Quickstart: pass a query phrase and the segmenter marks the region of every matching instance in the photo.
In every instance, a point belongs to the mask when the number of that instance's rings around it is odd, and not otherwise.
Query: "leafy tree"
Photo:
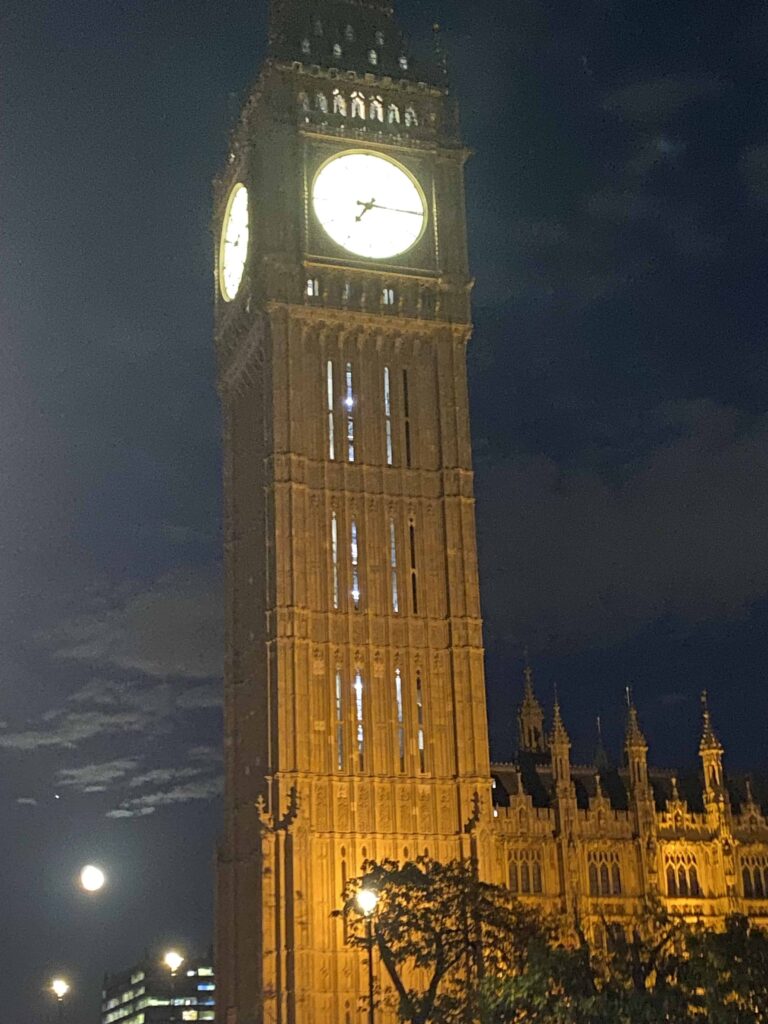
[[[710,1024],[756,1024],[768,1021],[768,936],[743,916],[734,916],[727,919],[725,930],[719,933],[697,927],[689,936],[687,946],[688,956],[682,972],[683,980],[688,990],[690,1002]]]
[[[540,918],[513,899],[508,889],[479,881],[473,862],[456,860],[443,865],[424,856],[402,865],[390,860],[364,863],[362,877],[350,881],[344,894],[344,909],[338,912],[347,918],[349,943],[359,948],[366,948],[368,943],[365,919],[356,910],[355,895],[360,888],[373,888],[380,898],[372,922],[372,939],[395,990],[400,1018],[412,1024],[448,1024],[476,1020],[480,980],[488,971],[499,976],[520,969],[527,943],[544,931]]]

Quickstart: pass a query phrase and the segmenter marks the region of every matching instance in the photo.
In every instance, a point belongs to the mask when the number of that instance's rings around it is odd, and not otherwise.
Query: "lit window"
[[[391,591],[392,609],[396,615],[399,611],[398,580],[397,571],[396,529],[394,519],[390,519],[390,556],[391,578]]]
[[[368,58],[369,62],[372,66],[376,66],[378,63],[378,55],[376,49],[371,49],[368,53]]]
[[[344,96],[339,89],[333,89],[333,113],[342,116],[346,116],[347,112],[347,104]]]
[[[319,280],[316,278],[308,278],[306,282],[306,294],[308,297],[315,298],[319,297],[320,291]]]
[[[328,114],[328,100],[324,92],[317,92],[315,99],[315,103],[317,111],[324,114]]]
[[[338,525],[337,516],[334,511],[331,516],[331,543],[332,565],[332,594],[333,608],[337,610],[339,607],[339,575],[338,552]]]
[[[182,1021],[198,1021],[198,1010],[182,1010]]]
[[[399,63],[400,69],[404,71],[407,70],[409,65],[407,56],[401,55],[399,58]]]
[[[382,31],[377,31],[375,34],[375,41],[377,46],[384,46],[384,35]]]
[[[342,287],[342,300],[344,304],[349,303],[352,297],[352,285],[349,280],[345,280]]]
[[[354,688],[356,723],[357,727],[356,730],[358,761],[358,766],[360,771],[364,770],[364,716],[363,693],[363,682],[361,674],[358,669],[355,674]]]
[[[298,104],[300,109],[304,114],[309,113],[310,109],[310,104],[308,95],[303,91],[298,94]]]
[[[397,726],[397,741],[399,760],[399,771],[405,772],[405,734],[402,683],[400,668],[395,670],[395,688],[396,704]]]
[[[400,124],[400,108],[395,104],[389,104],[387,111],[387,120],[389,124]]]
[[[371,100],[369,108],[369,119],[374,121],[384,122],[384,108],[382,98],[377,96]]]
[[[350,548],[352,585],[351,592],[354,608],[359,610],[360,604],[359,561],[359,554],[358,531],[356,520],[352,519],[350,535]]]
[[[417,741],[420,772],[425,773],[425,743],[424,720],[423,695],[421,677],[417,673],[416,684],[417,733]]]
[[[216,987],[214,983],[199,983],[197,986],[198,991],[213,991]]]
[[[335,43],[333,47],[333,56],[337,59],[341,58],[342,54],[342,48],[339,43]]]
[[[395,302],[395,293],[393,288],[389,287],[384,287],[382,290],[382,301],[385,306],[393,306]]]
[[[303,38],[301,44],[301,49],[303,54],[308,55],[310,54],[311,50],[310,40],[307,38]]]
[[[358,118],[365,119],[365,102],[361,93],[357,92],[353,92],[351,98],[351,114],[352,118]]]
[[[412,107],[407,107],[405,111],[405,127],[414,127],[418,126],[418,118],[415,109]]]
[[[343,693],[341,672],[337,669],[335,677],[335,703],[336,725],[337,767],[339,771],[343,771],[344,757],[344,730],[343,707]]]
[[[385,425],[386,455],[386,462],[388,466],[393,466],[393,451],[392,428],[391,405],[390,374],[389,367],[385,366],[383,375],[384,381],[384,403]]]
[[[214,972],[212,967],[200,967],[197,972],[199,976],[212,976]]]
[[[355,38],[354,28],[351,24],[347,24],[345,30],[345,39],[350,42],[353,42]]]
[[[328,432],[328,444],[329,458],[335,461],[335,436],[334,413],[334,381],[333,364],[331,360],[328,360],[327,367],[326,395]]]
[[[347,426],[347,446],[348,462],[355,462],[355,430],[353,413],[355,402],[353,388],[353,384],[352,367],[351,363],[347,363],[345,370],[345,392],[344,405],[346,410]]]

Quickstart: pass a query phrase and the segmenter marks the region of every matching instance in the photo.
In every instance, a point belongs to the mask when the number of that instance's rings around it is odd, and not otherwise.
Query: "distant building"
[[[211,958],[185,960],[173,976],[159,956],[145,959],[134,967],[112,974],[105,975],[102,995],[101,1024],[180,1024],[187,1021],[213,1021],[215,1017],[215,1005],[216,987]]]

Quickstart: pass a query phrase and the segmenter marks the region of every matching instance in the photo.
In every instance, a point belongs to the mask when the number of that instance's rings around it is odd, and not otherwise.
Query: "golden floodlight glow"
[[[65,979],[58,977],[51,982],[51,988],[58,1000],[62,1000],[69,991],[70,990],[70,986]]]
[[[315,178],[312,191],[313,209],[322,227],[332,240],[353,254],[372,259],[390,258],[404,253],[419,240],[426,224],[426,203],[422,192],[414,177],[403,167],[392,160],[376,154],[355,151],[341,154],[328,160],[320,169]]]
[[[366,917],[371,915],[375,910],[379,899],[378,895],[374,890],[362,888],[356,893],[355,900],[360,910]]]
[[[233,187],[229,197],[223,222],[219,256],[221,293],[225,301],[231,301],[236,297],[242,280],[248,251],[249,235],[249,213],[248,192],[244,184],[238,183]]]
[[[99,867],[89,864],[82,868],[80,875],[80,880],[82,888],[89,892],[96,892],[102,889],[106,881],[106,877],[103,871]]]
[[[169,950],[164,956],[163,961],[173,974],[176,972],[184,961],[184,957],[175,950]]]

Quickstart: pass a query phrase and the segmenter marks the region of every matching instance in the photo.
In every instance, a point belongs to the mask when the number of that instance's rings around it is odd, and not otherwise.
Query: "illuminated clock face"
[[[248,192],[243,184],[238,183],[233,188],[229,196],[222,228],[219,263],[220,269],[220,285],[223,298],[227,301],[232,301],[237,294],[242,280],[248,250],[249,230]]]
[[[415,178],[402,166],[389,159],[376,154],[363,152],[346,152],[330,159],[320,169],[315,178],[312,190],[312,204],[318,220],[331,239],[349,252],[370,259],[385,259],[403,254],[420,239],[426,223],[426,204],[423,193]]]

